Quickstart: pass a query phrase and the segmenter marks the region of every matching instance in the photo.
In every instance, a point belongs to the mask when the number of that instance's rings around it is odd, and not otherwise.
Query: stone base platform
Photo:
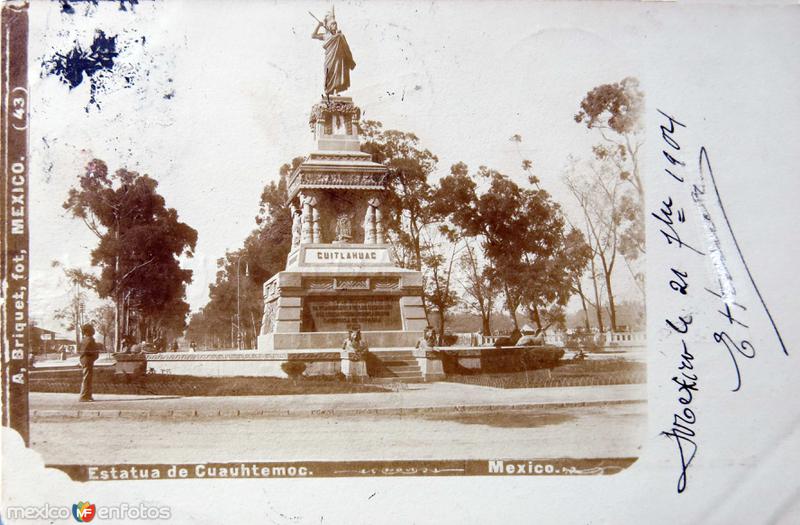
[[[288,377],[280,365],[293,361],[303,362],[306,366],[304,376],[333,376],[341,373],[347,378],[365,381],[375,379],[432,381],[443,378],[445,374],[486,373],[554,366],[564,354],[563,349],[549,346],[533,347],[443,347],[427,350],[410,347],[394,347],[372,348],[365,359],[360,359],[352,353],[321,348],[300,350],[278,351],[240,350],[146,354],[139,359],[146,360],[147,373],[207,377],[228,377],[239,376],[262,377]]]
[[[334,375],[341,370],[341,352],[331,351],[275,352],[263,352],[255,350],[231,350],[229,351],[207,351],[188,353],[163,353],[146,355],[148,373],[205,377],[229,377],[240,376],[263,377],[288,377],[282,369],[281,365],[291,360],[304,361],[307,365],[305,375]]]
[[[232,377],[236,376],[257,377],[288,377],[281,365],[293,361],[303,362],[306,366],[303,376],[333,376],[341,373],[351,379],[368,380],[367,366],[374,368],[375,362],[381,363],[386,362],[389,371],[400,353],[406,354],[402,358],[410,362],[401,364],[415,364],[417,379],[429,381],[442,378],[443,374],[440,360],[431,353],[410,348],[372,348],[366,361],[359,359],[352,353],[322,349],[283,351],[238,350],[147,354],[142,357],[146,360],[147,373],[173,375],[185,375],[201,377]]]
[[[323,349],[328,352],[335,351],[341,348],[348,335],[346,331],[340,332],[305,332],[283,333],[270,333],[258,336],[257,346],[260,351],[292,351],[310,349]],[[417,342],[422,338],[423,332],[419,331],[362,331],[362,337],[371,348],[414,348]]]
[[[277,273],[265,282],[263,287],[264,307],[260,335],[256,344],[259,351],[284,351],[314,348],[324,348],[334,352],[340,349],[350,329],[355,326],[362,332],[362,337],[371,348],[388,347],[402,348],[415,346],[428,324],[423,298],[423,278],[421,272],[397,267],[392,258],[391,246],[387,244],[301,243],[288,256],[287,269]]]

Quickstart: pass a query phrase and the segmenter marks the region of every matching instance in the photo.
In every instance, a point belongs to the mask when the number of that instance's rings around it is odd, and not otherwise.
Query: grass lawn
[[[621,360],[586,361],[578,362],[566,361],[562,364],[551,369],[545,369],[507,373],[466,375],[450,375],[446,377],[446,381],[503,388],[524,388],[547,387],[604,385],[646,383],[646,367],[644,363]]]
[[[256,395],[319,394],[372,392],[383,392],[388,390],[377,386],[359,384],[334,379],[312,378],[302,378],[296,381],[282,378],[264,377],[201,377],[173,375],[149,374],[128,382],[114,377],[113,371],[108,369],[95,369],[93,388],[95,394],[123,394],[189,396],[233,396]],[[31,374],[30,390],[34,392],[47,392],[80,393],[80,371],[69,371],[56,374],[44,372]]]

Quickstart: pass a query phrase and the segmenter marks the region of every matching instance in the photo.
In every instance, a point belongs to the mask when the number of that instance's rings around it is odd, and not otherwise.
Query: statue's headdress
[[[324,21],[326,26],[330,24],[331,22],[335,22],[336,21],[335,16],[335,10],[333,6],[332,6],[330,11],[325,14]]]

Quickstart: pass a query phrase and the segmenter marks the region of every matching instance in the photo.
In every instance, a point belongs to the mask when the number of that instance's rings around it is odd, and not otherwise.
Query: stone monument
[[[370,155],[360,151],[359,123],[361,111],[351,98],[339,95],[350,85],[349,72],[355,65],[348,45],[330,12],[311,36],[325,41],[325,67],[324,96],[312,107],[309,123],[317,146],[290,176],[288,183],[289,204],[292,210],[292,245],[285,268],[263,284],[264,309],[258,351],[331,351],[340,349],[349,331],[357,326],[370,349],[413,348],[428,324],[422,301],[422,276],[420,272],[401,268],[395,263],[383,223],[383,202],[386,192],[387,167],[372,161]]]

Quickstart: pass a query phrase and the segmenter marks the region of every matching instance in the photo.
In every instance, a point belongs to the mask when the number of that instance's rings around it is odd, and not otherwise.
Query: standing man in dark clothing
[[[92,324],[86,324],[81,327],[82,339],[79,350],[80,362],[82,369],[82,381],[79,402],[88,402],[93,401],[92,394],[93,366],[98,356],[99,350],[98,345],[94,339],[95,331]]]

